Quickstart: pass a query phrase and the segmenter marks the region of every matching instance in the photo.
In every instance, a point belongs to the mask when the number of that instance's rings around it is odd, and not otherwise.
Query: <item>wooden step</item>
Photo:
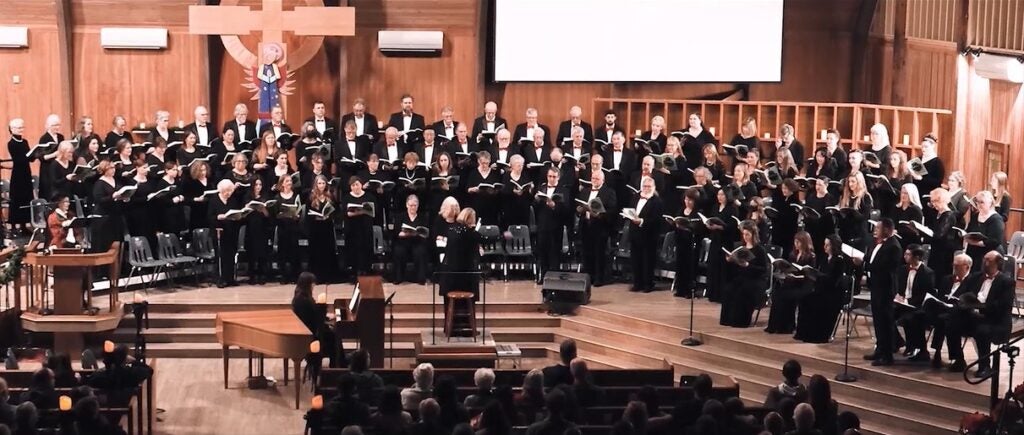
[[[215,327],[201,327],[199,328],[151,328],[142,331],[147,343],[213,343],[217,342]],[[533,342],[551,342],[553,335],[553,328],[497,327],[488,327],[487,331],[494,336],[496,341],[510,343]],[[395,327],[393,339],[395,343],[414,342],[421,339],[423,328],[417,327],[396,328]],[[135,328],[117,328],[111,335],[113,341],[130,343],[135,341]],[[387,341],[389,330],[385,330],[385,338]]]
[[[486,321],[487,327],[544,327],[557,328],[560,324],[560,319],[540,312],[488,312]],[[181,328],[214,327],[216,314],[200,312],[150,312],[149,317],[149,328]],[[410,327],[428,328],[434,320],[439,327],[443,321],[442,312],[433,320],[430,312],[407,312],[403,313],[395,313],[395,328]],[[123,328],[135,328],[135,317],[128,313],[123,319],[119,326]],[[477,313],[477,324],[482,327],[483,323],[482,313]]]
[[[154,358],[222,358],[223,352],[220,343],[179,343],[147,343],[147,357]],[[553,348],[550,342],[523,342],[517,344],[522,352],[524,359],[543,359],[547,361],[557,361],[557,346]],[[385,347],[385,358],[392,354],[396,358],[416,358],[414,344],[410,342],[395,342],[393,346],[393,352],[389,352],[387,344]],[[247,351],[236,348],[230,348],[230,358],[244,358],[248,355]],[[598,361],[598,367],[611,367]],[[353,349],[345,349],[349,352]]]
[[[244,301],[236,302],[212,303],[196,302],[184,303],[151,302],[149,308],[150,314],[157,313],[213,313],[225,311],[281,310],[291,310],[290,302],[256,303]],[[500,313],[546,313],[542,304],[536,303],[490,302],[486,306],[488,315]],[[399,303],[394,305],[394,312],[396,317],[402,313],[430,313],[432,307],[439,317],[443,316],[440,299],[437,304],[423,303]],[[483,307],[478,310],[482,313]]]

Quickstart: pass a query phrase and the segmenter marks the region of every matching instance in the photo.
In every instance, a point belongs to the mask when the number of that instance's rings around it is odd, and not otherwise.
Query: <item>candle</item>
[[[141,294],[135,293],[133,299],[134,303],[139,304],[137,303],[142,303],[144,300]]]
[[[908,134],[904,134],[903,137],[903,143],[909,145],[910,143],[910,135]]]
[[[636,129],[635,132],[635,136],[639,137],[642,134],[641,129]]]
[[[710,133],[714,138],[716,130],[715,127],[710,127],[709,130]]]
[[[321,410],[323,407],[323,399],[322,395],[316,395],[312,397],[312,399],[311,404],[313,409],[316,410]]]
[[[310,353],[316,354],[320,353],[321,347],[320,341],[319,340],[315,340],[310,343],[309,349],[310,348]]]
[[[870,135],[866,135],[863,137],[863,141],[868,142],[870,141]]]
[[[320,304],[325,304],[327,300],[327,296],[326,293],[319,293],[317,297],[317,303]]]
[[[104,352],[107,353],[112,353],[114,350],[114,344],[112,341],[106,340],[108,341],[104,341],[103,348]]]
[[[827,135],[827,129],[822,129],[820,132],[820,140],[822,141],[826,141]]]
[[[69,396],[65,395],[61,395],[59,398],[59,411],[67,411],[71,410],[72,406],[72,400]]]
[[[139,125],[139,129],[145,129],[145,122],[140,122]]]
[[[178,122],[178,128],[180,129],[184,128],[185,124],[184,121],[179,119]]]
[[[769,132],[765,132],[764,135],[764,139],[768,139],[770,138],[770,134]]]
[[[378,121],[378,129],[382,129],[384,126],[384,125],[383,121]]]

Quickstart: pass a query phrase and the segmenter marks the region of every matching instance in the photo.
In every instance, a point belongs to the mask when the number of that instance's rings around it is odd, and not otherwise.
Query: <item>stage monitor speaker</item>
[[[544,274],[542,289],[542,297],[545,304],[551,312],[562,314],[572,313],[580,305],[584,305],[590,303],[591,289],[590,278],[589,274],[555,271]]]

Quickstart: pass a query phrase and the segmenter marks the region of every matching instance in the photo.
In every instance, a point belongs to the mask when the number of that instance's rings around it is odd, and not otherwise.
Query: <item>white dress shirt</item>
[[[916,277],[917,268],[909,268],[908,271],[907,281],[905,291],[905,299],[908,300],[912,299],[913,295],[913,287],[914,281]]]
[[[238,138],[235,140],[240,143],[245,140],[246,134],[246,125],[243,123],[238,123]]]
[[[388,145],[387,148],[388,160],[393,162],[394,161],[399,159],[397,145],[398,144]]]
[[[614,151],[613,154],[613,169],[617,169],[616,170],[620,169],[621,162],[623,157],[623,152],[621,151]]]
[[[280,126],[278,125],[274,125],[273,128],[274,133],[276,138],[278,138],[281,136],[282,132],[282,130]]]
[[[363,135],[365,130],[364,128],[365,122],[365,117],[359,117],[357,116],[353,118],[356,125],[356,134],[359,135]]]
[[[356,150],[357,144],[355,140],[347,140],[347,145],[351,155],[353,159],[357,158]]]
[[[326,120],[324,119],[314,119],[314,124],[317,131],[321,134],[323,134],[326,130]]]
[[[403,115],[403,132],[407,132],[411,129],[411,125],[412,117],[411,115]]]
[[[982,303],[986,302],[988,296],[993,282],[994,276],[990,278],[988,276],[983,282],[977,296],[978,296],[978,301]]]
[[[209,132],[205,125],[200,126],[199,124],[196,125],[197,135],[197,143],[205,145],[209,143]]]
[[[507,162],[508,153],[508,149],[499,149],[498,154],[499,152],[499,156],[498,161],[503,162]]]
[[[424,162],[429,165],[432,161],[433,154],[434,144],[424,144]]]

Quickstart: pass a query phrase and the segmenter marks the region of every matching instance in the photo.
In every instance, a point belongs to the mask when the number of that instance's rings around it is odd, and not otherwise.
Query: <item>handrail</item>
[[[897,110],[950,115],[954,114],[951,110],[945,109],[904,106],[898,106],[863,103],[829,102],[797,101],[749,100],[703,100],[681,99],[634,98],[595,97],[593,102],[647,103],[690,104],[712,104],[735,105],[782,105],[805,106],[824,106],[859,109]]]
[[[1014,344],[1024,340],[1024,335],[1020,335],[999,346],[994,350],[983,356],[979,356],[977,360],[966,366],[962,373],[965,382],[971,385],[977,385],[991,379],[990,396],[990,408],[994,408],[1001,397],[1001,393],[999,385],[1000,381],[1000,360],[999,355],[1004,352],[1011,356],[1010,363],[1011,379],[1014,364],[1012,359],[1019,355],[1020,350]],[[987,360],[992,357],[991,372],[986,376],[973,380],[969,378],[968,373],[972,368],[978,366],[983,359]],[[1015,387],[1010,384],[1009,389]]]

